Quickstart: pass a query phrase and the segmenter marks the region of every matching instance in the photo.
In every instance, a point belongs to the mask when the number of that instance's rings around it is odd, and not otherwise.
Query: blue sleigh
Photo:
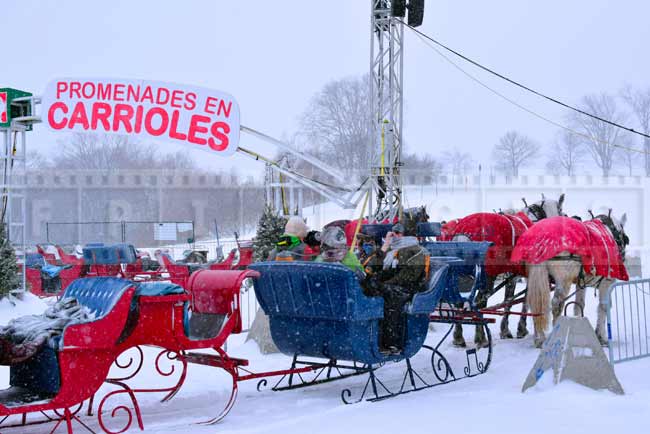
[[[405,333],[403,351],[399,354],[381,354],[379,346],[380,322],[383,318],[383,297],[366,297],[356,275],[347,268],[339,264],[304,262],[269,262],[252,264],[249,268],[259,272],[260,276],[254,283],[256,295],[260,305],[269,318],[271,337],[281,352],[293,357],[292,370],[301,365],[313,367],[313,378],[307,378],[303,375],[286,375],[272,388],[276,391],[308,386],[355,375],[368,374],[368,379],[359,400],[370,394],[368,400],[373,401],[480,374],[487,370],[491,356],[491,345],[487,350],[487,361],[479,361],[478,350],[469,349],[461,377],[440,351],[441,343],[449,336],[450,328],[441,341],[433,347],[424,345],[430,322],[457,323],[470,323],[467,319],[433,315],[442,303],[455,304],[463,302],[473,310],[473,297],[484,280],[482,265],[489,243],[424,243],[432,255],[428,281],[425,290],[413,296],[404,308]],[[375,370],[386,363],[405,361],[406,369],[401,388],[392,391],[377,377]],[[414,369],[410,359],[423,348],[430,350],[434,381],[427,380]],[[458,286],[459,277],[471,275],[475,284],[465,293],[460,293]],[[348,404],[351,392],[344,389],[342,399]],[[257,388],[267,385],[263,379]],[[475,316],[471,323],[476,324]]]

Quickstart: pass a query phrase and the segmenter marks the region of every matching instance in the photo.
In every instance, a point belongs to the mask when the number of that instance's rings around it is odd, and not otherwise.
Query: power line
[[[546,122],[564,130],[574,135],[582,137],[595,142],[625,150],[631,152],[635,152],[646,155],[650,153],[639,149],[605,141],[598,138],[575,130],[569,127],[542,115],[528,108],[491,87],[472,75],[431,44],[425,37],[417,32],[420,40],[468,78],[509,103],[530,114]]]
[[[445,50],[483,70],[516,86],[547,100],[579,113],[615,127],[625,130],[631,133],[639,135],[650,140],[650,135],[637,131],[634,129],[609,120],[585,111],[552,97],[546,95],[520,83],[483,65],[443,44],[432,37],[409,25],[403,21],[399,20],[408,28],[422,37],[432,42]]]

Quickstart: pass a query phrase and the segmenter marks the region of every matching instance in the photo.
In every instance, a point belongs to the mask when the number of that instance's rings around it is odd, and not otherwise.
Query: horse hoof
[[[525,328],[523,329],[518,329],[517,334],[517,339],[521,339],[526,337],[529,333],[529,331]]]
[[[511,332],[509,331],[502,331],[500,334],[500,338],[503,339],[513,339],[513,336]]]
[[[475,342],[476,348],[479,349],[483,348],[487,348],[490,346],[487,340],[482,340],[484,341]]]
[[[536,348],[542,348],[544,343],[545,339],[536,338],[534,341],[534,344]]]
[[[466,347],[466,343],[464,339],[454,339],[452,345],[459,348],[464,348]]]

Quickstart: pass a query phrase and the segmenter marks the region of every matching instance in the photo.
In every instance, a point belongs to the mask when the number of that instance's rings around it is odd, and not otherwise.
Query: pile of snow
[[[185,432],[201,434],[228,433],[255,433],[302,434],[307,430],[312,434],[387,432],[445,432],[517,434],[559,434],[620,432],[628,434],[646,432],[648,403],[650,399],[650,377],[645,374],[650,366],[650,358],[616,366],[616,372],[626,392],[622,397],[606,391],[597,392],[573,383],[563,383],[557,386],[544,385],[522,394],[521,387],[538,354],[531,336],[521,340],[499,340],[497,323],[491,328],[495,343],[492,364],[484,375],[379,402],[344,405],[340,399],[341,389],[350,388],[357,397],[365,383],[365,378],[361,376],[318,386],[277,393],[267,389],[258,393],[255,381],[240,383],[238,400],[230,414],[217,426],[199,426],[194,423],[216,416],[229,395],[231,380],[222,370],[201,366],[190,366],[185,386],[175,398],[167,403],[159,403],[162,394],[139,395],[146,432],[159,434]],[[237,335],[228,340],[227,351],[232,356],[250,359],[250,370],[261,371],[287,368],[291,359],[283,355],[261,355],[254,342],[244,343],[244,335]],[[145,348],[149,362],[137,384],[151,387],[166,384],[154,371],[151,361],[160,350]],[[9,310],[4,303],[0,309],[0,318],[5,321],[19,313],[33,313],[46,304],[29,297],[25,303]],[[391,385],[400,384],[403,372],[403,364],[388,364],[379,370],[378,375]],[[422,351],[414,357],[412,366],[430,376],[429,353]],[[441,350],[451,359],[463,359],[465,352],[445,344]],[[427,341],[434,345],[447,328],[437,323]],[[49,433],[51,426],[45,425],[18,430],[22,434]],[[597,299],[589,296],[587,313],[594,323]],[[8,374],[7,369],[0,369],[1,383],[6,386]],[[465,336],[468,342],[472,341],[473,329],[465,326]],[[96,418],[84,418],[94,430],[98,426]],[[129,402],[123,397],[117,397],[114,405]],[[510,322],[513,331],[517,323],[514,317]],[[135,425],[128,432],[140,432]]]
[[[15,304],[6,299],[0,299],[0,326],[5,325],[13,318],[17,318],[22,316],[39,314],[45,311],[48,306],[45,299],[41,299],[29,293],[25,293],[21,300],[16,300]]]

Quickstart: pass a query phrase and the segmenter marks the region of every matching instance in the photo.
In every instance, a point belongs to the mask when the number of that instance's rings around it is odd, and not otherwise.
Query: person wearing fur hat
[[[307,235],[309,230],[306,224],[302,218],[298,216],[291,216],[286,223],[284,233],[280,238],[275,247],[269,254],[267,261],[282,260],[308,260],[312,258],[305,254],[305,246],[304,239]]]
[[[315,262],[338,262],[355,272],[359,278],[363,279],[365,275],[363,267],[356,256],[349,250],[345,233],[339,226],[330,226],[324,230],[321,236],[321,254],[316,258]]]

